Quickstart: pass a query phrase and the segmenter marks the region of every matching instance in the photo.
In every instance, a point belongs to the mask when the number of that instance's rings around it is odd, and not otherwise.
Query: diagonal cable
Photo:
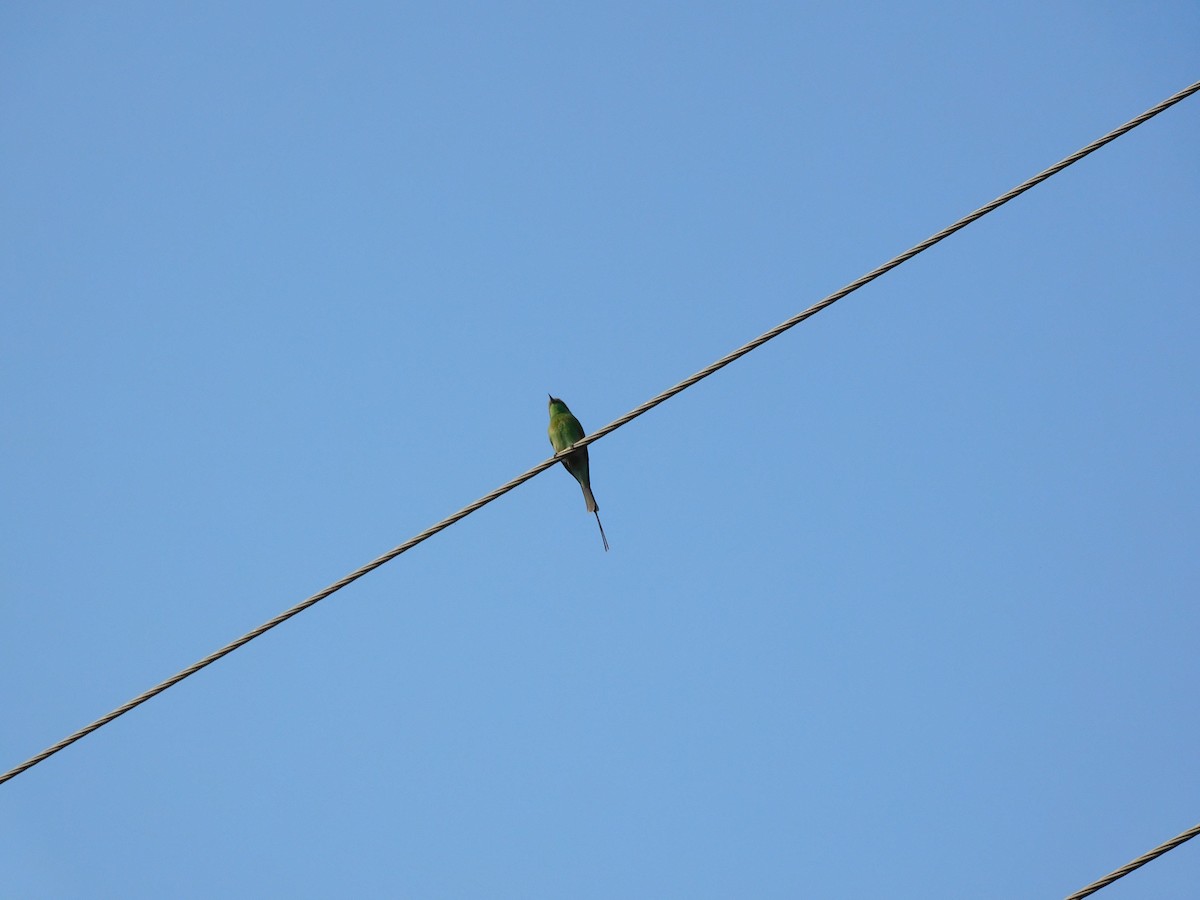
[[[1146,853],[1078,891],[1068,896],[1065,900],[1082,900],[1140,867],[1200,834],[1200,823]]]
[[[807,319],[1003,205],[1186,98],[1200,91],[1200,81],[1185,88],[1000,196],[753,340],[747,343],[576,443],[574,449],[585,446],[607,435]],[[355,581],[539,474],[558,461],[560,454],[546,460],[303,601],[118,707],[109,713],[61,740],[0,776],[2,784],[98,729]]]

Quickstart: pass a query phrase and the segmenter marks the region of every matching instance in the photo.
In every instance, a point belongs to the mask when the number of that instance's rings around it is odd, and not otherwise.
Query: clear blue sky
[[[1192,99],[592,448],[593,482],[613,551],[605,554],[574,482],[558,467],[0,789],[0,880],[11,897],[1059,898],[1200,820],[1198,650],[1200,99]],[[0,353],[3,489],[0,770],[15,764],[547,457],[545,394],[561,395],[593,430],[1199,77],[1200,9],[1195,3],[389,4],[8,3],[0,13]],[[1195,897],[1200,840],[1106,890],[1104,899]]]

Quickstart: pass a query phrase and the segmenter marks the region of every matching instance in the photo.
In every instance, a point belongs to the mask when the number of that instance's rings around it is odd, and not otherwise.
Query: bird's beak
[[[548,392],[548,397],[551,402],[554,399],[551,393],[550,395]]]

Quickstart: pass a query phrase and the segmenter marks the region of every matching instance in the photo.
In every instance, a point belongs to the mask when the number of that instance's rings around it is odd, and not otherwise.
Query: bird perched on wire
[[[549,423],[548,432],[550,441],[556,453],[567,450],[585,436],[585,432],[578,420],[563,401],[550,395],[549,400]],[[582,489],[587,509],[595,515],[600,531],[605,551],[608,551],[609,547],[598,513],[598,508],[590,484],[588,451],[587,447],[583,447],[562,458],[561,462],[567,470],[577,481]]]

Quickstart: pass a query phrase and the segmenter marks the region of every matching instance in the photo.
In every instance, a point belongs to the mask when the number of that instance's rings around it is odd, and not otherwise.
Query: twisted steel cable
[[[1140,867],[1200,834],[1200,823],[1114,871],[1065,898],[1065,900],[1082,900]]]

